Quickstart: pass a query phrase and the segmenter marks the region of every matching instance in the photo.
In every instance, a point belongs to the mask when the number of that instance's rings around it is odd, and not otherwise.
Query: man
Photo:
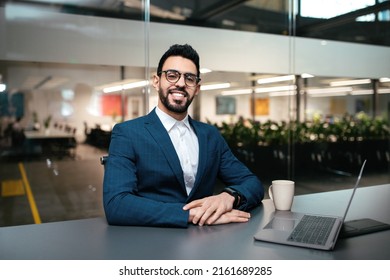
[[[199,55],[190,45],[174,45],[161,57],[156,74],[153,78],[153,85],[159,95],[158,105],[148,115],[118,124],[113,128],[108,158],[105,165],[103,202],[108,224],[117,225],[163,226],[172,227],[187,227],[189,223],[201,226],[237,222],[247,222],[251,215],[246,211],[258,205],[263,198],[264,192],[261,182],[240,162],[233,155],[220,133],[214,126],[196,121],[189,117],[187,110],[194,98],[200,91]],[[218,176],[227,186],[221,194],[213,195],[215,182]]]

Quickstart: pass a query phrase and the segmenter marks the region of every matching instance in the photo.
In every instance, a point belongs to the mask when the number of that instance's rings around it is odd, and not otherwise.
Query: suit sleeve
[[[108,158],[105,167],[103,186],[103,201],[107,222],[112,225],[128,225],[149,226],[188,227],[188,211],[181,210],[185,203],[173,203],[163,202],[137,195],[137,186],[138,182],[136,165],[137,155],[133,146],[131,139],[128,134],[128,128],[121,125],[117,125],[113,128]]]
[[[219,146],[221,153],[221,158],[219,172],[219,178],[223,181],[225,185],[241,193],[245,197],[245,201],[239,208],[239,210],[247,211],[259,205],[264,197],[264,190],[263,186],[261,182],[256,175],[251,172],[246,166],[235,157],[231,150],[221,135],[220,137]]]

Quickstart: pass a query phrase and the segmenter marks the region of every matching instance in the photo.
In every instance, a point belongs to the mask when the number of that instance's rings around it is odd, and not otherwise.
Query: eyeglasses
[[[194,74],[190,73],[180,73],[179,71],[169,69],[171,70],[167,70],[159,72],[158,74],[161,75],[161,73],[165,73],[165,76],[168,82],[171,83],[175,83],[180,79],[182,74],[184,75],[184,79],[186,86],[190,87],[194,87],[195,86],[199,83],[201,79]]]

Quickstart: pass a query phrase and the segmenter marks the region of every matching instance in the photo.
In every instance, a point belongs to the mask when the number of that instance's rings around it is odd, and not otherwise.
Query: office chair
[[[101,165],[103,165],[107,162],[108,156],[109,155],[105,155],[100,157],[100,161]]]

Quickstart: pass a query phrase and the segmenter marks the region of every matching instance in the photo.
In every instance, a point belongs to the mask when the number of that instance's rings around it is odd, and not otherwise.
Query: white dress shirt
[[[178,121],[156,107],[156,113],[159,118],[167,131],[175,148],[177,154],[183,171],[184,180],[187,193],[188,195],[193,188],[197,172],[198,164],[199,149],[199,145],[197,137],[193,129],[189,123],[188,114],[182,121]]]

